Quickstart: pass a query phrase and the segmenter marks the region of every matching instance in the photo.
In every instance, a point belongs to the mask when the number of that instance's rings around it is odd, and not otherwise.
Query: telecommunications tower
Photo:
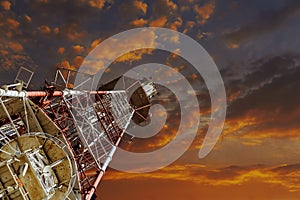
[[[127,129],[132,119],[136,123],[142,123],[148,120],[148,115],[151,103],[150,98],[157,93],[154,84],[148,81],[133,80],[125,77],[119,77],[108,83],[101,85],[98,91],[82,90],[81,85],[74,87],[71,80],[78,75],[85,76],[85,85],[89,82],[93,83],[93,76],[62,68],[57,69],[54,81],[47,85],[40,91],[29,91],[25,90],[29,84],[33,74],[30,70],[21,67],[14,84],[2,86],[0,90],[0,199],[9,200],[55,200],[59,199],[78,200],[86,200],[95,199],[95,191]],[[124,87],[120,90],[112,90],[117,82],[121,82]],[[24,81],[24,72],[26,77]]]

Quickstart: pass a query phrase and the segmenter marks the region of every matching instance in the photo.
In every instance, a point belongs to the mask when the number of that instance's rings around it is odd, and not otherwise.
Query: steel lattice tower
[[[152,82],[141,83],[136,80],[130,87],[132,91],[129,97],[129,89],[113,91],[103,90],[104,86],[98,91],[88,91],[70,87],[70,77],[78,72],[64,69],[58,69],[54,82],[46,86],[43,91],[24,91],[21,83],[5,86],[0,91],[0,198],[5,199],[24,199],[28,200],[43,199],[84,199],[89,200],[94,198],[94,193],[120,142],[131,120],[141,122],[146,120],[150,106],[150,98],[157,92]],[[63,85],[56,84],[60,76],[63,81]],[[112,86],[108,84],[107,89]]]

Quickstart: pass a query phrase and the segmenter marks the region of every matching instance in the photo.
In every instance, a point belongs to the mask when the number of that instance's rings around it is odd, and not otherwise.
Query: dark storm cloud
[[[289,72],[296,64],[295,60],[297,56],[293,57],[293,55],[288,56],[278,56],[262,58],[258,60],[256,60],[251,63],[241,63],[238,67],[235,63],[226,68],[221,69],[221,73],[227,86],[229,97],[233,93],[240,92],[240,95],[245,95],[251,91],[257,89],[267,83],[272,81],[275,78]]]
[[[250,88],[254,87],[261,86],[267,82],[271,81],[276,77],[286,73],[289,74],[289,70],[293,70],[296,64],[294,58],[290,56],[277,56],[270,58],[266,58],[256,61],[252,64],[255,68],[253,73],[247,74],[244,79],[245,79],[246,86]]]
[[[300,10],[300,1],[294,0],[292,1],[288,1],[287,6],[279,10],[273,11],[265,11],[258,16],[254,21],[245,25],[243,25],[238,29],[232,32],[225,35],[225,39],[226,43],[228,43],[229,46],[234,45],[238,45],[241,43],[253,38],[261,36],[267,34],[272,33],[278,29],[282,28],[289,20],[289,19],[297,14],[299,14]]]
[[[297,105],[296,100],[300,97],[300,93],[296,88],[300,85],[300,80],[296,77],[299,77],[300,71],[299,66],[296,65],[296,63],[292,57],[274,57],[268,60],[264,61],[260,64],[256,62],[257,68],[253,72],[248,74],[244,76],[244,79],[239,82],[234,82],[235,85],[239,85],[241,89],[247,92],[243,98],[237,100],[232,106],[241,106],[245,109],[233,109],[230,116],[235,117],[234,113],[247,112],[251,109],[257,108],[261,109],[269,107],[278,106],[283,106],[287,107],[291,106],[290,102],[294,102],[294,105]],[[290,99],[289,103],[284,103],[289,99]],[[243,102],[245,104],[239,104]]]
[[[290,172],[293,172],[300,171],[300,164],[294,164],[292,165],[286,165],[280,166],[276,168],[275,168],[271,170],[280,174],[286,174]]]
[[[285,56],[287,57],[275,57],[254,63],[257,67],[252,73],[245,75],[244,80],[236,81],[232,82],[228,87],[231,88],[231,86],[239,91],[239,97],[230,104],[228,111],[227,120],[230,121],[239,121],[251,118],[255,121],[250,131],[259,132],[265,132],[266,130],[275,131],[278,137],[289,136],[287,131],[292,131],[300,128],[299,122],[300,120],[300,116],[299,112],[300,108],[299,104],[300,100],[300,78],[300,69],[293,57]],[[290,136],[299,136],[299,134],[293,133]]]

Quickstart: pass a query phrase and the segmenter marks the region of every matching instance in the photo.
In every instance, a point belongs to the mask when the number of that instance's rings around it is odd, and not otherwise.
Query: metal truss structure
[[[155,86],[151,83],[140,84],[138,91],[129,97],[128,90],[113,90],[87,91],[74,88],[70,82],[77,72],[64,69],[58,69],[54,82],[46,86],[43,91],[22,91],[22,84],[14,84],[0,89],[0,189],[0,196],[4,199],[68,199],[72,200],[83,199],[88,200],[96,198],[94,193],[120,142],[131,120],[135,118],[139,121],[146,119],[150,104],[149,98],[155,94]],[[92,83],[94,78],[88,75],[83,84]],[[29,178],[37,183],[35,188],[28,182]],[[41,196],[37,197],[32,196],[35,191],[40,191]],[[24,81],[28,87],[30,81]]]

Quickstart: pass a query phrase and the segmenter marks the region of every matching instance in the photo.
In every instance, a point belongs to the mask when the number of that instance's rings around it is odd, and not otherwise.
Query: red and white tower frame
[[[152,82],[141,83],[136,80],[129,88],[134,89],[129,98],[127,89],[114,91],[87,91],[70,88],[69,80],[74,71],[63,69],[58,69],[55,80],[62,78],[64,85],[62,90],[57,90],[54,83],[48,86],[42,91],[24,91],[20,84],[14,84],[0,89],[0,173],[2,169],[7,175],[0,177],[0,196],[9,199],[55,199],[59,198],[72,199],[82,199],[89,200],[94,198],[94,193],[112,158],[132,118],[138,121],[146,120],[150,106],[150,98],[157,92]],[[41,191],[41,198],[37,198],[33,195],[35,191]],[[35,189],[30,182],[32,178],[38,183]],[[11,179],[11,183],[6,184],[4,178]],[[32,142],[33,138],[37,142]]]

